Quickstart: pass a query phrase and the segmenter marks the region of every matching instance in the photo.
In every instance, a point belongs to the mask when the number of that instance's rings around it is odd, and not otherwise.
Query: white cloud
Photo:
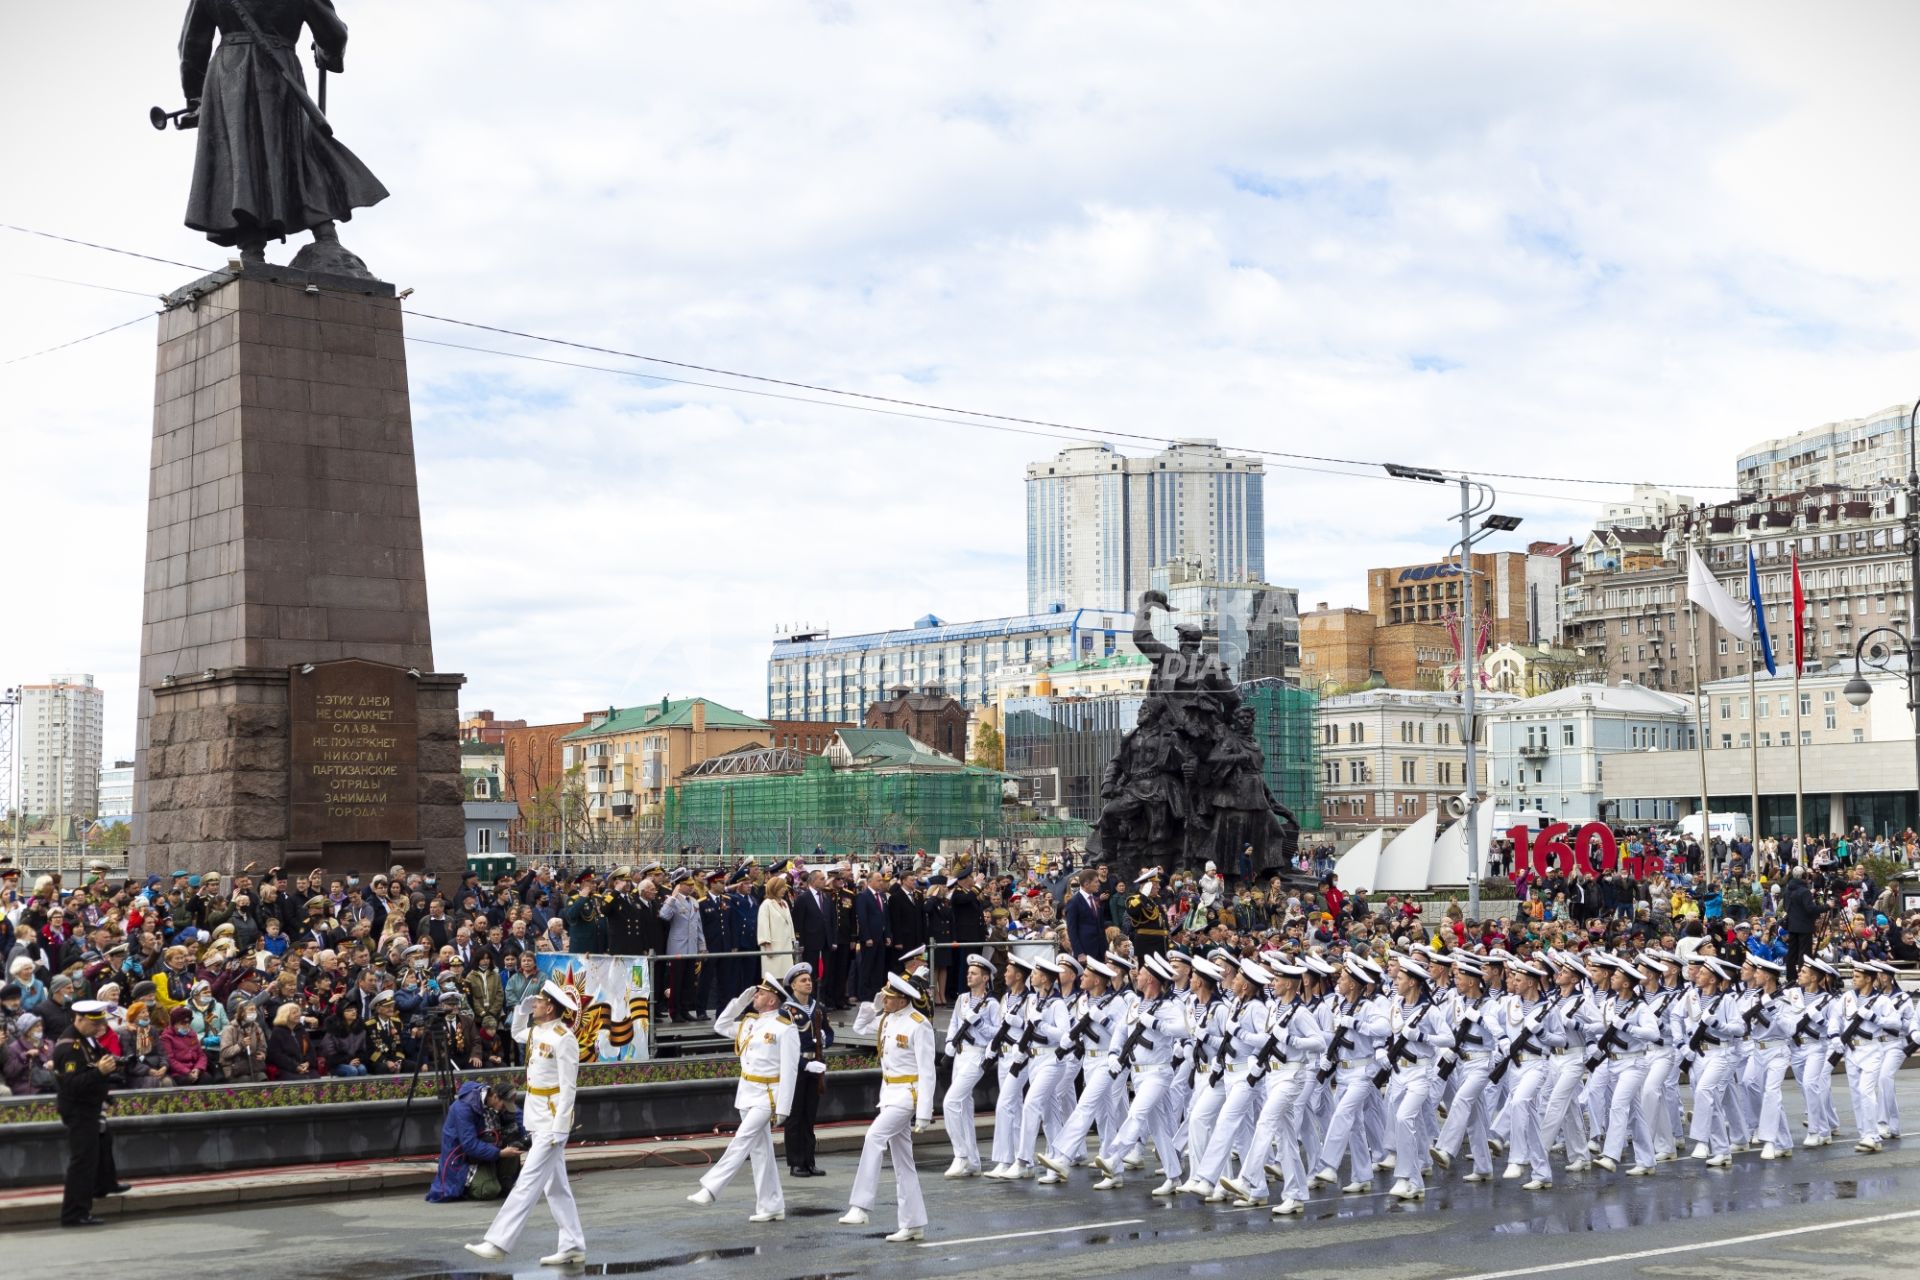
[[[1912,390],[1915,183],[1900,163],[1917,92],[1898,60],[1914,45],[1914,10],[1900,3],[1849,5],[1843,20],[1786,3],[1284,6],[1237,4],[654,5],[340,0],[356,39],[330,97],[341,132],[396,193],[345,229],[346,240],[432,311],[679,359],[1153,436],[1202,434],[1261,448],[1558,475],[1729,484],[1734,451],[1756,439],[1874,410]],[[470,675],[468,705],[541,718],[694,690],[759,711],[771,628],[801,618],[847,630],[1015,611],[1023,604],[1021,465],[1056,442],[416,346],[410,357],[438,661]],[[151,330],[141,328],[0,371],[10,477],[0,523],[13,571],[0,671],[8,682],[90,667],[109,684],[110,753],[130,749],[151,390]],[[224,256],[179,226],[191,138],[147,132],[144,107],[178,98],[171,54],[180,6],[119,0],[76,43],[63,13],[8,13],[0,63],[12,182],[0,218],[212,266]],[[1448,493],[1276,469],[1269,486],[1269,573],[1314,601],[1359,602],[1367,565],[1419,560],[1445,547]],[[10,275],[0,360],[137,315],[140,299]],[[189,272],[0,233],[0,268],[159,292]],[[1514,480],[1504,501],[1537,537],[1578,534],[1606,490]],[[599,364],[622,362],[414,320],[413,336]]]

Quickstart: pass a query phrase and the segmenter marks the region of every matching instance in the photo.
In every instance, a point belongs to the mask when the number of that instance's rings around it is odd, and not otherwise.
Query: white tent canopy
[[[1340,889],[1349,893],[1359,889],[1371,893],[1375,891],[1375,883],[1384,836],[1380,830],[1371,832],[1338,859],[1334,868]]]

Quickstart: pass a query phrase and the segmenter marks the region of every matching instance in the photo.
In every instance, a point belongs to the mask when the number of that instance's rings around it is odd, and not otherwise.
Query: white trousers
[[[784,1213],[784,1198],[775,1160],[770,1109],[762,1105],[740,1110],[741,1123],[720,1159],[699,1179],[700,1185],[717,1198],[743,1164],[750,1160],[758,1213]]]
[[[1856,1128],[1862,1140],[1877,1139],[1883,1122],[1880,1110],[1877,1069],[1878,1057],[1862,1045],[1845,1053],[1845,1069]]]
[[[978,1048],[969,1048],[961,1051],[955,1059],[949,1087],[942,1101],[943,1122],[955,1157],[965,1160],[969,1168],[978,1171],[981,1165],[975,1120],[974,1090],[984,1073],[985,1058]]]
[[[1023,1069],[1016,1075],[1009,1065],[1010,1060],[1003,1058],[998,1065],[998,1087],[992,1148],[992,1157],[996,1166],[1010,1164],[1019,1159],[1021,1134],[1028,1073]]]
[[[1552,1174],[1547,1142],[1542,1127],[1544,1102],[1555,1079],[1545,1059],[1534,1058],[1514,1064],[1503,1078],[1511,1090],[1502,1111],[1508,1127],[1509,1163],[1520,1164],[1537,1179],[1551,1182]]]
[[[1459,1153],[1462,1142],[1470,1140],[1474,1170],[1484,1174],[1492,1171],[1488,1142],[1489,1130],[1487,1103],[1490,1096],[1489,1078],[1493,1063],[1491,1057],[1483,1056],[1474,1060],[1458,1059],[1452,1078],[1454,1091],[1448,1114],[1435,1145],[1450,1158]]]
[[[1704,1052],[1693,1065],[1693,1117],[1690,1130],[1691,1141],[1708,1145],[1711,1156],[1729,1154],[1735,1127],[1728,1115],[1740,1065],[1731,1053],[1723,1050]]]
[[[1900,1135],[1900,1116],[1895,1088],[1898,1071],[1907,1057],[1904,1039],[1900,1037],[1883,1047],[1877,1067],[1879,1087],[1877,1102],[1878,1118],[1882,1131],[1896,1137]]]
[[[1794,1144],[1785,1110],[1783,1088],[1791,1054],[1791,1047],[1786,1041],[1770,1041],[1754,1052],[1752,1059],[1760,1076],[1762,1093],[1756,1135],[1759,1140],[1780,1149],[1791,1149]]]
[[[558,1250],[585,1249],[585,1240],[575,1200],[571,1191],[565,1163],[566,1134],[534,1134],[516,1182],[488,1230],[485,1240],[504,1251],[513,1250],[534,1202],[544,1196],[559,1229]]]
[[[1283,1198],[1305,1201],[1308,1197],[1302,1151],[1304,1101],[1314,1070],[1310,1065],[1288,1064],[1271,1073],[1266,1083],[1266,1094],[1240,1167],[1240,1180],[1255,1199],[1266,1196],[1268,1180],[1265,1165],[1268,1153],[1277,1147],[1279,1164],[1282,1170]]]
[[[1371,1099],[1378,1096],[1370,1082],[1373,1069],[1370,1059],[1363,1066],[1341,1070],[1334,1081],[1335,1101],[1314,1163],[1317,1170],[1338,1171],[1343,1154],[1349,1159],[1352,1178],[1356,1182],[1371,1182],[1373,1155],[1365,1134],[1365,1111]]]
[[[1103,1141],[1119,1127],[1113,1118],[1115,1098],[1119,1101],[1124,1116],[1126,1093],[1122,1077],[1114,1076],[1106,1063],[1097,1061],[1083,1064],[1083,1091],[1060,1132],[1060,1147],[1054,1150],[1050,1137],[1050,1149],[1055,1155],[1073,1159],[1084,1158],[1087,1134],[1098,1123]]]
[[[1123,1159],[1144,1140],[1151,1139],[1168,1178],[1180,1181],[1181,1163],[1171,1106],[1174,1095],[1174,1077],[1167,1067],[1136,1070],[1132,1101],[1124,1120],[1112,1136],[1103,1134],[1101,1154],[1111,1162]]]
[[[866,1134],[850,1200],[850,1206],[871,1212],[877,1197],[882,1157],[891,1161],[896,1181],[899,1229],[920,1228],[926,1226],[927,1216],[917,1173],[910,1130],[914,1119],[912,1110],[898,1105],[882,1107]]]
[[[1550,1150],[1556,1142],[1564,1143],[1565,1158],[1570,1162],[1586,1159],[1588,1139],[1587,1110],[1580,1101],[1587,1085],[1582,1048],[1575,1046],[1566,1053],[1549,1057],[1541,1133],[1542,1142]]]
[[[1808,1133],[1813,1137],[1831,1137],[1839,1126],[1837,1112],[1833,1104],[1831,1080],[1830,1045],[1824,1040],[1814,1040],[1795,1048],[1792,1059],[1793,1073],[1801,1089],[1806,1108]]]
[[[1437,1079],[1430,1064],[1424,1060],[1396,1071],[1393,1083],[1398,1085],[1388,1137],[1395,1156],[1395,1178],[1409,1183],[1415,1190],[1424,1188],[1424,1168],[1431,1143],[1429,1133],[1433,1114],[1432,1095]]]
[[[1677,1053],[1672,1047],[1662,1046],[1649,1051],[1646,1059],[1648,1066],[1641,1089],[1641,1112],[1647,1121],[1656,1158],[1676,1153],[1674,1116],[1676,1099]]]
[[[1193,1166],[1193,1177],[1212,1185],[1229,1169],[1233,1152],[1245,1149],[1262,1105],[1264,1095],[1261,1088],[1249,1083],[1247,1069],[1243,1068],[1223,1078],[1221,1086],[1224,1096],[1209,1133],[1207,1144]]]
[[[1642,1090],[1650,1066],[1643,1052],[1615,1060],[1603,1154],[1617,1161],[1622,1157],[1631,1138],[1635,1165],[1651,1167],[1655,1156],[1649,1117],[1642,1105]]]

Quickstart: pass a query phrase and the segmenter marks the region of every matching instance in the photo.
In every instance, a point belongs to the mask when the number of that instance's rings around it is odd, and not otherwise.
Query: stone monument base
[[[299,796],[312,771],[311,734],[300,735],[292,688],[302,675],[300,669],[234,668],[165,682],[155,689],[148,748],[147,838],[176,865],[199,872],[263,871],[273,866],[367,875],[397,866],[456,876],[465,866],[465,838],[459,766],[457,701],[462,675],[404,676],[417,686],[417,727],[402,741],[376,754],[412,763],[393,766],[405,772],[409,795],[382,794],[373,829],[400,833],[400,839],[380,838],[350,821],[333,820],[334,830],[302,830]],[[347,663],[326,666],[374,667],[379,664]],[[383,766],[355,761],[362,770]]]

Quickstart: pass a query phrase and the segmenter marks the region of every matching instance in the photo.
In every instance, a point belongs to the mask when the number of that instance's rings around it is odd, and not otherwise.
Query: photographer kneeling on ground
[[[478,1081],[463,1082],[446,1118],[436,1176],[426,1197],[429,1202],[501,1199],[511,1188],[519,1170],[518,1157],[523,1154],[525,1141],[517,1092],[509,1085],[487,1085]]]

